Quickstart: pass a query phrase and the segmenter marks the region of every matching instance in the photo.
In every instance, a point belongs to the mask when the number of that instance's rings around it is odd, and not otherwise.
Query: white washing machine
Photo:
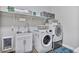
[[[54,49],[61,47],[62,47],[63,39],[63,32],[62,27],[60,23],[58,23],[55,28],[54,33],[55,31],[53,40],[54,44]]]
[[[54,49],[57,48],[61,47],[62,45],[63,36],[63,32],[61,24],[58,22],[51,22],[53,23],[49,24],[49,32],[52,32],[53,44],[52,42]]]
[[[34,47],[37,51],[38,52],[42,53],[47,52],[51,50],[52,50],[52,35],[49,33],[45,31],[47,30],[37,30],[39,31],[35,31],[34,34]]]
[[[61,40],[63,36],[62,27],[60,23],[52,23],[53,27],[51,27],[53,32],[52,35],[54,35],[53,41],[55,42]]]
[[[55,19],[48,19],[48,23],[44,25],[48,25],[49,26],[48,33],[49,31],[52,35],[52,47],[53,49],[58,48],[62,46],[63,36],[63,32],[62,27],[59,21]]]

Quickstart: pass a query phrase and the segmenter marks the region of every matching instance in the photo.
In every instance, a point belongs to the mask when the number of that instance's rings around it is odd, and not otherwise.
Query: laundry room
[[[78,37],[79,33],[78,33],[79,31],[79,22],[78,24],[79,20],[78,21],[79,17],[79,7],[77,6],[0,6],[0,53],[78,53],[79,51],[79,35]]]

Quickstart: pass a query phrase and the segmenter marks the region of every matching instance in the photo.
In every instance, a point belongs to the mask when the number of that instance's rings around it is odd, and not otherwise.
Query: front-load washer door
[[[56,24],[55,30],[54,39],[53,37],[53,42],[55,42],[63,39],[63,32],[62,27],[59,23],[57,26]]]
[[[62,35],[62,30],[60,26],[58,24],[55,29],[55,35],[58,37],[60,37],[61,33]]]
[[[47,34],[48,35],[44,35],[42,38],[42,45],[45,47],[50,46],[48,45],[52,44],[52,40],[51,36]]]

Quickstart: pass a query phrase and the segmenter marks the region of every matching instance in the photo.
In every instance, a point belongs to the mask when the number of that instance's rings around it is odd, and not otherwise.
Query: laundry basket
[[[73,50],[70,49],[65,47],[61,47],[59,48],[54,50],[55,53],[73,53]]]

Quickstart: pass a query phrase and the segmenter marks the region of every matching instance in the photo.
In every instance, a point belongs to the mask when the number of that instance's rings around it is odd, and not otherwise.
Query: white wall
[[[78,30],[79,28],[79,5],[78,7]],[[79,34],[79,29],[78,31],[78,36]],[[79,48],[79,43],[78,45]],[[79,42],[79,40],[77,41]]]
[[[56,19],[59,19],[63,26],[64,38],[63,40],[64,44],[65,44],[73,48],[77,48],[79,45],[79,35],[78,34],[79,30],[77,29],[79,29],[78,22],[78,18],[79,20],[78,15],[78,7],[73,7],[75,6],[71,7],[68,6],[67,8],[67,6],[63,7],[65,6],[59,7],[60,6],[56,7],[52,7],[52,11],[55,12],[56,16]]]

